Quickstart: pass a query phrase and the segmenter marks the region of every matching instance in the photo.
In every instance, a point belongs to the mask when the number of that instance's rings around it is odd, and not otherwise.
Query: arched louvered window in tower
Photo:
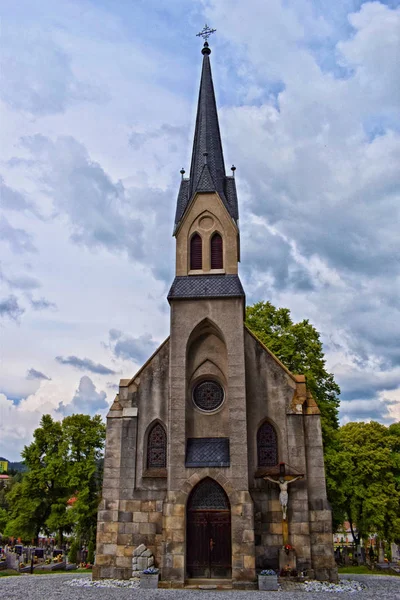
[[[264,422],[258,430],[257,437],[257,445],[258,465],[259,467],[274,466],[278,464],[278,457],[277,436],[274,428],[269,422]]]
[[[190,270],[202,270],[202,239],[199,234],[195,233],[192,237],[190,243]]]
[[[223,242],[222,238],[220,234],[217,233],[212,236],[211,241],[211,269],[223,269]]]
[[[166,433],[162,425],[158,423],[156,423],[149,432],[147,443],[147,468],[150,469],[156,468],[157,469],[166,469],[167,445],[167,440]]]

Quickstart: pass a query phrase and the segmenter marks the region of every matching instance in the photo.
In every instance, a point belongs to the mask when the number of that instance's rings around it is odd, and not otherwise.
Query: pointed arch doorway
[[[210,478],[205,478],[193,489],[187,503],[187,573],[189,578],[231,578],[232,568],[231,535],[231,513],[229,500],[224,490],[217,482]]]

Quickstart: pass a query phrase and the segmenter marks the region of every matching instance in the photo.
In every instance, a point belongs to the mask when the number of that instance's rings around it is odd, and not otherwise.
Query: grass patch
[[[396,574],[388,570],[381,570],[377,569],[371,570],[365,565],[358,566],[347,566],[338,568],[338,574],[346,574],[369,575],[388,575],[399,576]]]
[[[85,573],[90,574],[92,573],[92,569],[82,568],[78,568],[73,572],[81,573]]]
[[[91,569],[79,568],[75,570],[58,570],[54,571],[46,570],[34,570],[32,574],[37,576],[44,575],[52,575],[65,574],[86,573],[87,575],[91,575],[92,571]],[[26,575],[31,573],[20,573],[16,571],[11,569],[0,571],[0,577],[15,576]]]
[[[47,575],[68,574],[85,573],[89,575],[91,575],[92,571],[91,569],[82,568],[78,568],[74,570],[58,570],[54,571],[46,570],[34,570],[33,574],[36,575]]]

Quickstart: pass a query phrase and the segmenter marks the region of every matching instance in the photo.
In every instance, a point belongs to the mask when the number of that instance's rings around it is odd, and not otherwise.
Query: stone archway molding
[[[235,488],[231,480],[218,469],[210,468],[205,468],[200,471],[196,471],[181,485],[180,489],[168,491],[164,504],[163,519],[163,545],[164,551],[161,578],[168,581],[175,587],[183,587],[186,577],[186,512],[187,502],[192,490],[199,482],[207,477],[215,480],[224,490],[229,500],[231,508],[232,554],[232,581],[234,586],[240,587],[243,583],[255,581],[254,513],[253,502],[248,489],[240,490]]]

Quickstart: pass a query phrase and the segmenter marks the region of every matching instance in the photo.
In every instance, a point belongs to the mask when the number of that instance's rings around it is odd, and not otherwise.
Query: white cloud
[[[14,227],[4,215],[0,219],[0,240],[9,244],[11,248],[15,253],[36,252],[36,249],[32,241],[33,236],[23,229]]]
[[[355,31],[354,35],[351,39],[338,43],[339,58],[346,66],[356,69],[351,79],[351,92],[355,94],[354,100],[359,101],[361,110],[374,108],[378,112],[390,109],[397,110],[400,99],[400,88],[398,84],[398,58],[400,51],[400,8],[392,9],[379,2],[369,2],[360,7],[360,12],[350,13],[349,21]]]
[[[60,403],[57,410],[60,414],[65,415],[77,414],[81,413],[93,415],[104,409],[108,408],[109,405],[106,400],[106,394],[103,390],[98,392],[92,380],[87,376],[83,376],[71,402],[67,404]]]
[[[18,404],[14,404],[12,400],[7,398],[4,394],[0,394],[0,454],[11,460],[20,460],[20,453],[25,445],[31,443],[34,429],[38,427],[43,414],[49,414],[56,418],[57,416],[56,411],[62,397],[67,401],[67,394],[71,393],[70,398],[72,394],[66,385],[61,386],[53,381],[42,380],[36,393],[29,395]]]
[[[120,359],[132,361],[140,365],[148,360],[158,346],[157,342],[154,340],[150,334],[145,334],[135,337],[112,328],[109,333],[110,346],[115,356]]]
[[[24,309],[19,305],[17,297],[15,295],[11,295],[6,298],[0,300],[0,317],[4,318],[7,317],[15,321],[19,319],[24,312]]]
[[[155,339],[163,340],[168,332],[167,287],[173,276],[174,244],[171,233],[181,165],[188,169],[201,57],[193,35],[202,16],[219,31],[211,42],[214,79],[220,110],[221,131],[227,164],[235,163],[241,215],[242,251],[241,273],[249,301],[270,299],[274,304],[291,307],[294,319],[309,318],[321,332],[327,349],[328,366],[336,367],[344,391],[346,415],[397,414],[399,351],[400,324],[398,243],[400,138],[398,69],[399,11],[380,2],[319,3],[306,0],[275,0],[176,2],[160,7],[155,3],[132,3],[123,9],[117,4],[108,9],[86,2],[58,2],[56,14],[48,0],[39,5],[23,0],[17,10],[10,3],[5,11],[9,55],[4,73],[10,84],[3,87],[1,166],[4,173],[2,232],[2,271],[7,288],[2,297],[14,296],[20,319],[7,321],[1,332],[6,350],[2,388],[11,398],[27,398],[10,410],[24,423],[20,404],[32,423],[37,417],[32,404],[50,399],[53,412],[61,401],[66,407],[74,396],[77,374],[53,361],[55,356],[90,357],[127,377],[151,354]],[[24,375],[34,363],[53,379],[42,382],[38,391]],[[95,375],[93,400],[102,402],[102,389],[110,389],[112,376]],[[121,332],[108,347],[102,344],[111,329]],[[43,299],[29,294],[36,284]],[[57,310],[38,310],[53,302]],[[144,27],[150,20],[158,27]]]
[[[16,404],[4,394],[0,393],[0,455],[12,460],[20,460],[20,453],[25,445],[29,445],[33,438],[33,431],[39,426],[41,418],[44,414],[50,414],[54,419],[59,420],[65,416],[75,413],[95,414],[99,413],[104,417],[108,409],[109,404],[104,391],[98,391],[92,380],[84,375],[80,380],[78,388],[74,389],[73,382],[60,382],[44,379],[40,380],[40,385],[36,392],[26,397]]]

